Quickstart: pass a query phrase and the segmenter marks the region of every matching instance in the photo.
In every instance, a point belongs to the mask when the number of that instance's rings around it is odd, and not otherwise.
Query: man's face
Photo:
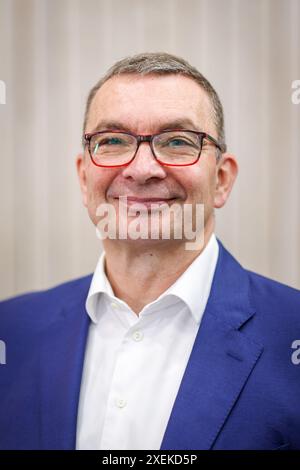
[[[110,79],[98,90],[91,104],[86,130],[88,133],[109,129],[146,135],[157,133],[166,129],[180,128],[206,132],[217,139],[217,135],[212,116],[212,108],[209,97],[203,89],[190,78],[178,75],[156,76],[121,75]],[[157,198],[169,204],[177,203],[181,205],[204,203],[205,225],[212,224],[214,207],[220,207],[225,201],[221,203],[216,201],[217,168],[216,155],[216,148],[205,140],[200,159],[196,164],[184,167],[171,167],[161,166],[153,157],[149,143],[141,143],[135,158],[128,166],[116,168],[103,168],[95,166],[90,159],[87,147],[84,156],[78,156],[77,164],[83,196],[83,201],[88,210],[91,219],[96,226],[99,219],[96,214],[98,206],[102,203],[109,203],[113,205],[118,216],[119,198],[123,196],[143,200]]]

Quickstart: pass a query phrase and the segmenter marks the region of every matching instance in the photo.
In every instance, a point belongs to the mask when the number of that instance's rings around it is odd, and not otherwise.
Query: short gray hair
[[[155,53],[142,53],[127,57],[116,62],[96,84],[89,93],[87,100],[84,119],[83,133],[85,133],[89,111],[93,99],[100,87],[111,78],[115,76],[124,74],[143,75],[182,75],[192,79],[205,90],[211,100],[213,119],[217,132],[217,137],[225,153],[226,147],[224,125],[224,116],[222,104],[216,91],[207,79],[194,67],[190,65],[187,61],[180,57],[164,52],[157,52]]]

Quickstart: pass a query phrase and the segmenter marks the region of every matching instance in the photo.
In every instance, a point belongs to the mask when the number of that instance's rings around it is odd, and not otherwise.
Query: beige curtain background
[[[0,151],[1,159],[0,186],[1,234],[0,257],[0,298],[27,291],[44,288],[93,271],[101,250],[100,242],[81,202],[74,162],[75,156],[79,152],[84,104],[89,89],[115,60],[134,53],[163,50],[183,56],[204,73],[216,88],[224,104],[228,147],[239,158],[240,174],[228,205],[217,213],[217,235],[245,267],[300,289],[300,106],[292,103],[292,82],[300,78],[300,0],[0,0],[0,78],[6,85],[6,104],[0,104]]]

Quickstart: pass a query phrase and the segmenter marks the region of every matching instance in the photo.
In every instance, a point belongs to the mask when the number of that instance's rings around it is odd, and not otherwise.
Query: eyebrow
[[[176,129],[188,129],[197,131],[198,129],[191,119],[187,118],[179,118],[174,120],[163,123],[159,125],[156,132],[160,132],[162,131]],[[118,130],[126,132],[133,132],[129,126],[119,121],[113,120],[101,120],[93,130],[92,133],[99,131],[106,130]]]

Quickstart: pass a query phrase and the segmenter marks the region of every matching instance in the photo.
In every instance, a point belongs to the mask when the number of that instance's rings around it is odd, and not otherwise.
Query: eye
[[[161,146],[166,147],[172,149],[177,149],[185,147],[185,148],[189,147],[198,148],[198,143],[195,142],[188,139],[189,138],[178,136],[180,137],[173,137],[168,139],[167,138],[165,142],[162,142]]]
[[[98,144],[99,145],[120,145],[124,144],[124,140],[118,137],[111,137],[109,138],[105,138],[101,140]]]
[[[121,148],[125,146],[127,144],[126,140],[120,137],[116,136],[104,136],[94,143],[94,148],[93,153],[95,154],[100,151],[104,151],[112,148],[115,147],[115,149]]]
[[[183,139],[179,138],[175,138],[168,141],[167,144],[172,147],[176,147],[184,145],[190,145],[190,143]]]

